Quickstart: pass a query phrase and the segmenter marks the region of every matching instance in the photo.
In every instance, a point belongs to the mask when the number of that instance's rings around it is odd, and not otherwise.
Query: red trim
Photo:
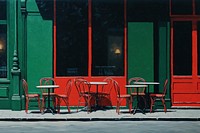
[[[172,7],[172,0],[170,0],[169,3],[169,7],[170,11],[169,9],[170,13],[169,13],[171,17],[172,13],[171,14]]]
[[[171,91],[172,89],[171,94],[171,99],[172,97],[171,101],[172,99],[172,104],[174,99],[173,98],[173,81],[174,83],[173,78],[173,44],[174,46],[173,41],[173,21],[171,21],[170,31],[171,35],[170,33],[171,37],[170,38],[171,46],[171,50],[170,54],[171,60]]]
[[[125,69],[124,73],[125,79],[127,76],[127,0],[124,0],[124,71]]]
[[[88,0],[88,76],[84,76],[85,79],[89,81],[101,81],[107,76],[92,76],[92,0]],[[126,93],[126,89],[124,87],[125,83],[126,85],[127,71],[127,19],[126,15],[127,5],[127,0],[124,0],[124,71],[124,76],[112,76],[112,78],[116,80],[119,84],[121,88],[121,93]],[[72,79],[77,77],[57,77],[56,74],[56,0],[54,0],[54,24],[53,26],[54,32],[53,38],[54,36],[54,77],[56,81],[56,83],[60,85],[60,89],[55,89],[56,93],[61,94],[63,93],[62,87],[63,88],[65,87],[65,83],[68,79]],[[69,100],[70,105],[77,105],[77,99],[78,95],[76,91],[76,89],[72,89],[70,101]],[[114,89],[111,93],[112,97],[111,96],[111,100],[114,106],[116,104],[115,100],[115,95]],[[124,107],[126,102],[126,101],[125,100],[122,104]],[[75,88],[74,84],[73,87],[74,88]]]
[[[54,59],[54,70],[53,74],[54,72],[54,77],[56,77],[56,0],[54,0],[54,19],[53,23],[54,21],[53,28],[54,32],[53,30],[53,38],[54,36],[53,40],[54,39],[53,41],[54,45],[53,43],[54,47],[54,53],[53,57],[54,55],[53,61]]]
[[[192,0],[192,10],[193,8],[192,14],[195,15],[195,0]]]
[[[91,77],[92,65],[92,0],[88,0],[88,53],[89,51],[88,60],[89,58],[88,63],[88,76]]]
[[[192,62],[193,60],[192,69],[193,67],[192,71],[193,70],[192,74],[194,79],[196,79],[198,74],[196,73],[198,73],[197,64],[198,64],[197,61],[197,55],[198,57],[197,52],[197,25],[196,21],[192,21],[192,56],[193,56],[192,60],[193,58]]]

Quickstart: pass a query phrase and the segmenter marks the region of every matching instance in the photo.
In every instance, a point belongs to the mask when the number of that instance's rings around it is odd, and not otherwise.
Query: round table
[[[143,113],[144,115],[145,113],[145,109],[144,111],[139,108],[139,104],[138,95],[138,89],[141,88],[147,87],[147,85],[137,85],[133,84],[131,85],[125,85],[126,88],[136,88],[137,94],[137,105],[134,110],[133,113],[134,114],[137,112],[135,111],[139,111]]]
[[[89,81],[90,85],[96,85],[96,106],[97,110],[99,107],[98,100],[99,100],[98,97],[98,92],[99,94],[98,90],[98,86],[101,85],[107,85],[109,83],[102,81],[91,81],[90,83]]]
[[[44,113],[49,113],[50,111],[53,115],[55,111],[50,105],[50,90],[52,89],[59,88],[59,85],[38,85],[40,86],[36,86],[36,88],[43,89],[47,89],[48,91],[48,106],[45,110]]]

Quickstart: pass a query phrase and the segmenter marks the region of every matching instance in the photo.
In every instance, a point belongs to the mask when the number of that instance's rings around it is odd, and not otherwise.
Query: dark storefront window
[[[195,3],[195,11],[197,15],[200,15],[200,0],[196,0]]]
[[[6,0],[0,0],[0,10],[1,8],[0,17],[0,78],[7,78],[7,28],[6,13],[7,15],[6,8]]]
[[[1,9],[0,14],[0,20],[6,20],[6,0],[0,0],[0,11]]]
[[[123,0],[92,0],[92,76],[104,76],[109,75],[122,76],[124,73],[124,19],[124,5]]]
[[[174,31],[174,37],[173,35],[174,41],[174,45],[173,51],[174,57],[173,63],[174,69],[174,75],[191,75],[192,73],[192,22],[175,22],[173,23]]]
[[[57,60],[56,67],[56,75],[59,76],[75,76],[79,75],[82,76],[86,76],[88,73],[88,0],[58,0],[60,1],[56,1],[56,34],[57,32],[56,38],[57,42],[56,43],[56,62]]]
[[[173,15],[192,15],[192,11],[193,13],[192,8],[192,0],[171,0],[171,4],[172,8],[171,6],[172,10],[171,8],[172,14]]]

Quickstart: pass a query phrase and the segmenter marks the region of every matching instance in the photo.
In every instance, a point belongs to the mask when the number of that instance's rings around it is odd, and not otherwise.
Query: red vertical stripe
[[[88,60],[88,74],[89,78],[91,78],[92,64],[92,0],[88,0],[88,53],[89,51]]]
[[[127,74],[127,0],[124,0],[124,74],[126,80]]]
[[[54,58],[53,61],[54,59],[54,77],[56,77],[56,0],[54,0],[54,19],[53,23],[54,21],[53,28],[54,32],[53,30],[53,38],[54,36],[53,41],[54,45],[53,43],[54,49],[53,47],[54,51],[54,56],[53,54]]]

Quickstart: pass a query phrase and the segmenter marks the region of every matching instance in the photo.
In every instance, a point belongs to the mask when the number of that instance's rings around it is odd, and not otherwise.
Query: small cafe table
[[[147,85],[148,87],[148,95],[149,93],[149,85],[159,85],[161,83],[157,82],[134,82],[134,84],[141,85]]]
[[[147,85],[148,87],[146,88],[148,89],[146,97],[147,97],[147,106],[150,107],[150,102],[149,93],[149,89],[150,87],[148,86],[152,85],[159,85],[161,83],[157,82],[134,82],[134,84],[141,85]]]
[[[51,89],[59,88],[59,86],[57,85],[38,85],[40,86],[36,86],[36,88],[43,89],[47,89],[48,91],[48,105],[44,112],[45,113],[50,113],[54,114],[55,111],[56,113],[55,109],[53,109],[50,105],[50,93]]]
[[[94,107],[98,109],[99,107],[98,100],[99,102],[98,95],[99,92],[98,91],[99,85],[107,85],[109,83],[102,81],[98,81],[94,82],[90,82],[89,81],[90,85],[95,85],[96,87],[96,105],[95,106],[97,107]]]
[[[145,110],[144,112],[143,110],[139,108],[139,104],[138,93],[139,88],[143,88],[148,86],[146,85],[136,85],[132,84],[134,85],[125,85],[126,88],[136,88],[137,94],[137,105],[134,110],[133,113],[134,114],[137,112],[135,111],[139,111],[143,113],[144,114],[145,114]]]

